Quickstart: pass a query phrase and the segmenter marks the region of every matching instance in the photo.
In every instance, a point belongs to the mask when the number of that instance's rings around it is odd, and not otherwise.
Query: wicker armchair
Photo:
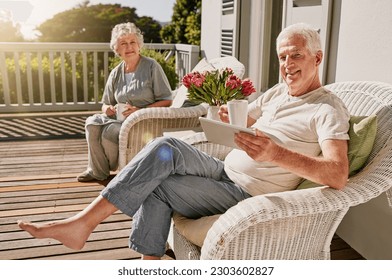
[[[351,177],[344,189],[339,191],[326,187],[319,187],[257,196],[245,200],[230,209],[219,217],[209,230],[201,248],[195,245],[181,235],[174,224],[169,241],[177,259],[330,259],[330,246],[333,235],[350,207],[364,203],[384,193],[389,199],[389,208],[392,204],[392,171],[392,85],[375,82],[342,82],[326,86],[342,99],[352,115],[364,115],[377,114],[378,124],[376,140],[369,158],[364,168],[357,174]],[[221,158],[228,152],[228,148],[204,142],[201,134],[193,143],[201,149]],[[193,142],[188,138],[187,142]]]
[[[165,129],[180,128],[194,128],[200,126],[199,117],[207,114],[208,105],[202,104],[194,107],[179,108],[165,107],[148,108],[137,111],[125,120],[122,125],[119,137],[119,169],[122,169],[145,145],[149,141],[159,136],[162,136]]]
[[[122,125],[119,137],[119,171],[152,139],[158,136],[162,136],[165,129],[190,129],[200,127],[199,117],[207,114],[208,105],[204,104],[192,107],[181,107],[186,99],[187,91],[184,85],[177,90],[171,107],[159,108],[150,108],[142,109],[134,113],[125,120]],[[222,69],[227,67],[231,68],[238,77],[242,78],[245,71],[244,65],[232,56],[214,58],[208,61],[204,58],[198,63],[192,71],[203,71],[217,69]]]

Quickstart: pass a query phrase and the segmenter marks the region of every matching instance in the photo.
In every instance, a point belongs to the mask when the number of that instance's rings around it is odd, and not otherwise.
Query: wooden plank
[[[15,151],[21,151],[25,152],[34,151],[32,152],[42,151],[43,149],[47,150],[50,149],[55,151],[57,147],[58,152],[65,150],[73,150],[80,147],[87,148],[87,144],[85,139],[65,139],[63,140],[42,140],[28,141],[6,142],[0,142],[0,152],[4,153],[9,152],[11,155]]]
[[[65,174],[53,175],[54,174],[46,175],[39,175],[35,174],[31,176],[24,176],[6,177],[0,178],[0,182],[6,182],[25,181],[44,180],[52,179],[56,179],[71,178],[75,178],[75,174],[73,173],[63,173]]]
[[[87,164],[85,165],[73,165],[75,166],[67,169],[66,173],[71,172],[75,173],[74,182],[76,179],[76,174],[79,174],[83,172],[86,168]],[[61,169],[65,171],[67,167],[64,165],[58,165],[60,166],[56,166],[56,168],[46,169],[48,168],[43,168],[43,170],[47,170],[44,172],[55,174],[59,174],[59,175],[63,174],[63,172],[56,169]],[[21,173],[20,176],[25,176],[32,176],[36,174],[36,169],[34,168],[27,168],[22,175]],[[6,183],[1,183],[1,185],[6,186],[11,186],[16,185],[14,184],[18,182],[4,182]],[[13,174],[13,171],[12,169],[6,169],[2,172],[7,172],[8,170],[8,174]],[[17,176],[19,174],[14,174],[15,175]],[[35,166],[37,167],[35,168],[39,167],[41,166]],[[19,184],[21,184],[19,180]],[[72,162],[69,163],[72,164]]]
[[[28,233],[22,232],[19,236],[24,236],[24,239],[20,238],[20,240],[12,240],[10,239],[4,242],[0,242],[0,246],[2,250],[13,250],[17,249],[38,247],[56,245],[61,245],[60,241],[49,239],[43,239],[29,238]],[[99,232],[93,232],[88,240],[89,242],[103,240],[109,240],[121,238],[128,238],[130,231],[128,224],[128,228],[124,229],[117,229],[109,231]],[[123,245],[125,246],[128,244],[126,243]]]
[[[52,245],[48,246],[39,247],[16,249],[12,250],[0,251],[0,260],[30,259],[38,257],[43,257],[55,255],[59,255],[74,254],[75,250],[70,249],[62,245]],[[112,249],[123,248],[127,248],[128,242],[128,238],[110,239],[110,243],[108,240],[92,241],[88,241],[85,246],[80,252],[85,252],[105,250]]]
[[[77,174],[79,174],[83,172],[86,168],[87,164],[83,164],[85,165],[74,165],[66,170],[67,167],[66,165],[56,165],[49,168],[39,165],[33,168],[27,168],[25,169],[23,174],[20,174],[20,176],[31,176],[37,174],[36,172],[36,168],[43,168],[41,169],[46,171],[44,172],[55,174],[59,174],[59,175],[63,174],[63,172],[58,170],[61,169],[67,172],[67,173],[71,172]],[[13,169],[8,168],[3,170],[3,172],[5,172],[8,174],[10,174],[18,175],[17,173],[15,174],[14,173]],[[15,185],[11,182],[6,182],[8,183],[2,183],[2,185],[9,186]],[[72,161],[68,164],[72,165]]]
[[[33,214],[38,215],[48,213],[56,213],[63,212],[76,211],[80,211],[87,207],[90,204],[88,203],[84,204],[74,205],[59,206],[45,207],[29,209],[12,210],[0,211],[0,217],[15,217],[24,215],[29,214]]]
[[[70,178],[49,179],[43,179],[41,180],[37,179],[29,181],[30,180],[20,180],[8,182],[0,182],[0,189],[4,187],[15,187],[20,186],[18,187],[26,186],[30,186],[36,184],[44,185],[51,184],[73,183],[78,180],[76,178],[79,173],[78,174],[74,174],[74,176]]]
[[[45,116],[52,117],[65,117],[69,118],[76,117],[87,117],[96,113],[102,113],[99,111],[76,111],[74,112],[45,112]],[[41,117],[43,113],[20,113],[16,114],[12,113],[13,114],[2,114],[0,115],[0,119],[11,118],[28,118]]]
[[[37,201],[32,198],[26,201],[18,203],[4,204],[0,205],[0,216],[7,212],[12,211],[25,210],[23,209],[30,210],[40,208],[57,208],[65,206],[76,205],[85,205],[90,203],[97,197],[99,193],[95,193],[84,196],[86,197],[77,198],[73,198],[69,197],[60,199]]]
[[[104,187],[100,186],[81,186],[83,187],[71,188],[59,188],[39,190],[27,190],[16,192],[9,192],[1,193],[1,198],[4,203],[10,203],[14,202],[16,203],[20,202],[20,199],[27,196],[34,196],[36,200],[39,200],[39,197],[43,197],[43,201],[44,200],[56,199],[56,194],[59,198],[63,195],[70,195],[74,194],[82,197],[84,193],[99,192]]]
[[[83,252],[75,254],[70,254],[58,256],[54,256],[39,258],[33,258],[39,260],[138,260],[142,257],[140,254],[128,248],[118,248],[120,249],[103,250],[91,252]],[[170,259],[169,257],[165,259]]]
[[[33,158],[29,158],[30,155],[26,156],[26,158],[22,157],[20,157],[16,159],[8,158],[9,159],[7,160],[12,160],[12,163],[7,164],[9,165],[16,168],[25,167],[26,164],[47,164],[47,166],[50,166],[50,164],[60,163],[64,163],[64,161],[80,161],[84,163],[84,164],[87,163],[87,154],[85,155],[71,155],[69,154],[65,156],[64,154],[58,154],[54,155],[51,155],[41,156]],[[7,158],[3,158],[4,162]]]
[[[24,186],[20,186],[4,187],[0,188],[0,192],[14,192],[18,191],[37,190],[47,189],[68,188],[72,188],[86,186],[102,186],[100,183],[96,182],[71,182],[63,184],[58,183],[52,184],[32,185]]]
[[[47,151],[47,155],[44,156],[42,155],[24,154],[20,156],[15,153],[10,158],[4,157],[2,159],[2,164],[4,167],[9,166],[13,166],[25,168],[29,166],[25,165],[33,165],[36,163],[50,163],[70,161],[75,161],[77,165],[78,163],[86,165],[87,161],[87,151],[85,155],[78,155],[66,154],[68,155],[60,154],[50,154]],[[30,159],[30,157],[31,156],[34,158]],[[13,158],[17,156],[19,158]]]

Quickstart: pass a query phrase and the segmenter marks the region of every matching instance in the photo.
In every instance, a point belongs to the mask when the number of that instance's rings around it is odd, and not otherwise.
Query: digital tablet
[[[218,121],[213,120],[202,117],[199,117],[200,123],[208,141],[211,142],[235,148],[238,148],[234,141],[234,134],[240,132],[240,131],[248,133],[256,136],[256,131],[250,128],[245,128]]]

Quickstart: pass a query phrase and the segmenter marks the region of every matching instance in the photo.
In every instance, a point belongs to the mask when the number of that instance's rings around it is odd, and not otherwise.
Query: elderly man
[[[255,195],[281,191],[293,190],[305,178],[338,189],[344,188],[348,175],[347,145],[349,122],[349,114],[341,101],[333,94],[321,86],[318,69],[323,57],[318,33],[307,25],[297,24],[284,29],[277,39],[277,51],[280,63],[280,69],[284,82],[275,86],[249,105],[249,113],[248,124],[258,130],[256,136],[244,133],[237,134],[235,140],[241,149],[234,149],[223,162],[205,154],[179,140],[170,138],[158,138],[150,143],[117,175],[91,204],[77,215],[65,220],[42,224],[27,223],[19,221],[19,226],[37,238],[55,238],[71,249],[81,249],[94,229],[99,223],[119,209],[124,213],[133,217],[133,231],[130,238],[130,248],[142,254],[144,259],[159,259],[164,253],[173,210],[187,217],[194,218],[222,213],[240,201]],[[222,120],[227,121],[227,111],[224,105],[220,112]]]

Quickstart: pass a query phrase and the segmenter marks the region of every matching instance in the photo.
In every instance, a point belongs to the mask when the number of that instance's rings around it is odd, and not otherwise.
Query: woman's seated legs
[[[77,177],[79,181],[104,180],[108,178],[110,174],[110,170],[116,170],[118,163],[118,139],[121,123],[110,123],[103,125],[86,125],[86,138],[88,145],[88,165],[87,170]]]
[[[117,170],[118,166],[119,144],[119,135],[121,128],[121,123],[112,123],[105,126],[102,131],[101,144],[108,162],[109,167],[109,171],[113,171]]]

